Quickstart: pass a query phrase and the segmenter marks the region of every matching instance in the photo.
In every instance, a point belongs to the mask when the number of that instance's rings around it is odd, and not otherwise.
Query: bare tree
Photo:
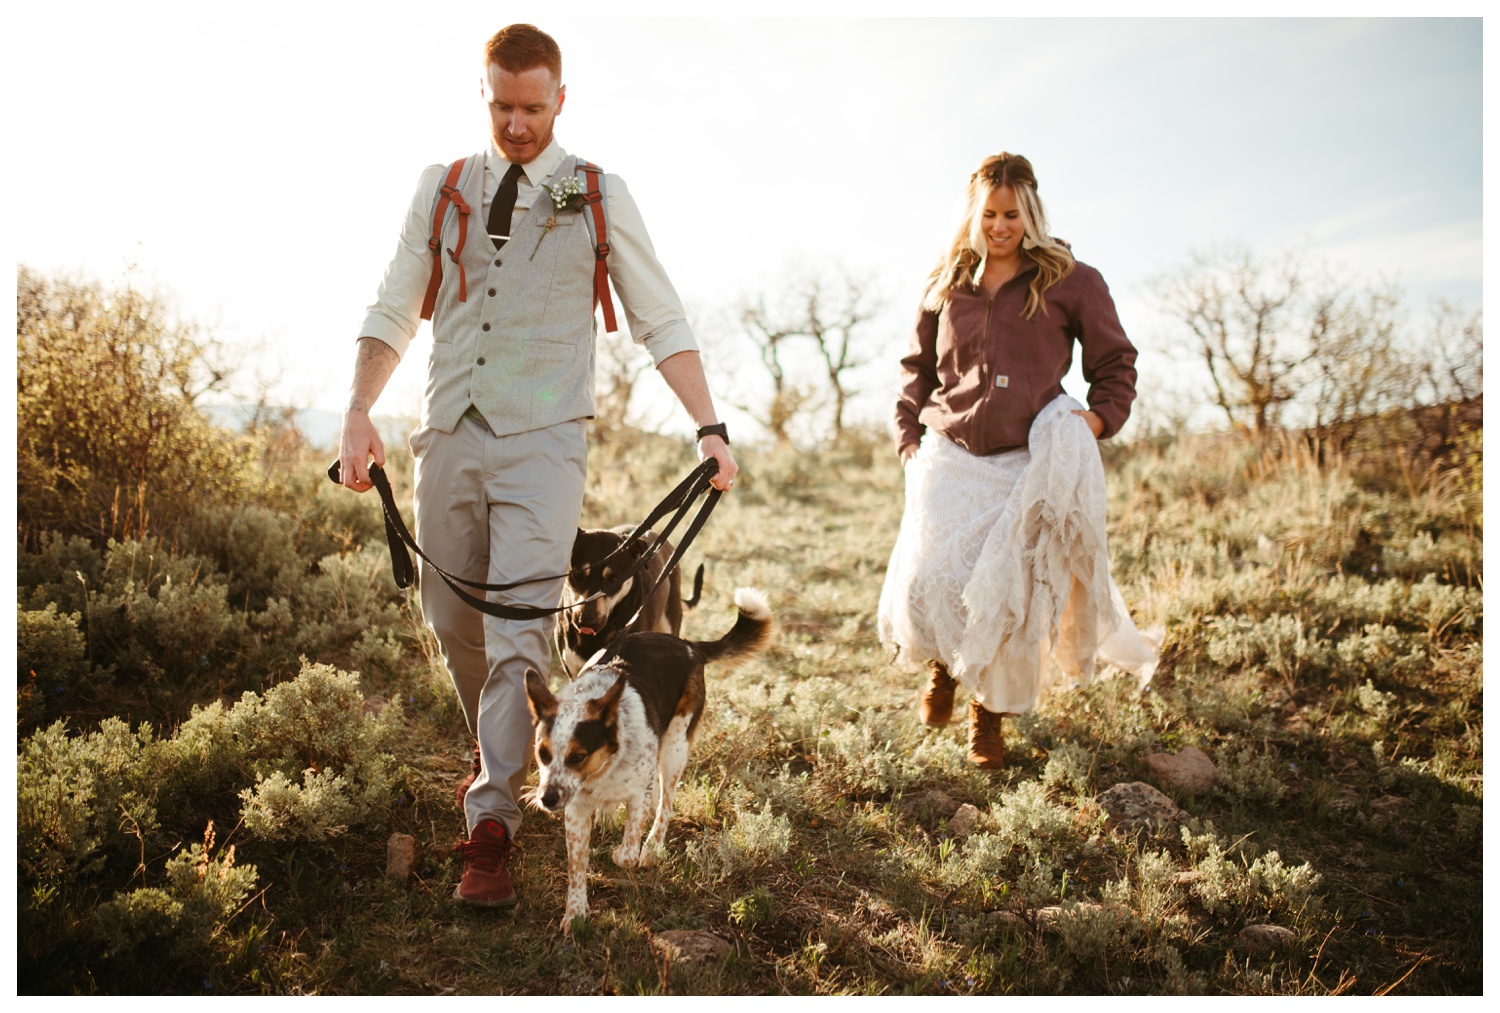
[[[1316,374],[1314,424],[1321,431],[1328,425],[1373,415],[1411,401],[1411,356],[1397,338],[1403,319],[1400,290],[1387,283],[1342,297],[1329,299],[1328,324],[1313,346],[1312,365]]]
[[[1483,353],[1482,314],[1478,310],[1468,314],[1461,308],[1444,300],[1436,304],[1432,325],[1416,373],[1416,396],[1422,403],[1435,405],[1460,401],[1470,401],[1480,396],[1483,390]]]
[[[1153,279],[1150,287],[1159,311],[1184,325],[1191,336],[1189,344],[1207,367],[1216,402],[1232,425],[1247,425],[1261,436],[1279,424],[1283,407],[1298,395],[1305,380],[1303,367],[1336,323],[1340,312],[1341,292],[1307,266],[1303,257],[1294,253],[1263,259],[1240,245],[1191,253],[1189,263],[1175,272]]]
[[[810,401],[813,392],[804,385],[789,380],[786,365],[783,360],[789,340],[800,334],[796,329],[773,323],[774,314],[767,309],[764,295],[743,306],[740,312],[740,320],[772,382],[771,397],[760,412],[745,404],[734,405],[752,416],[769,431],[780,446],[791,442],[789,428],[793,420]]]
[[[860,346],[864,327],[884,308],[871,283],[839,268],[817,273],[796,272],[777,288],[781,294],[769,302],[764,294],[745,307],[741,316],[773,381],[773,398],[767,414],[778,423],[767,426],[784,442],[786,425],[794,414],[808,405],[811,391],[788,381],[783,356],[788,341],[799,338],[812,343],[822,364],[832,409],[831,434],[834,443],[843,437],[847,402],[858,392],[851,384],[852,373],[869,361],[867,351]]]

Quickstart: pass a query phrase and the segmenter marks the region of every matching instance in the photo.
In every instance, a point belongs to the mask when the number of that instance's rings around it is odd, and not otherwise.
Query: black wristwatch
[[[696,430],[696,439],[700,440],[708,435],[716,435],[722,438],[727,445],[730,442],[728,437],[726,424],[721,422],[701,427]]]

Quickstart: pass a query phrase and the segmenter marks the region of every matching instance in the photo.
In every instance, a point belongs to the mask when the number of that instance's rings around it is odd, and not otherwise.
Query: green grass
[[[966,764],[963,725],[927,730],[914,717],[919,675],[891,663],[875,635],[876,602],[903,505],[900,468],[882,439],[854,436],[843,449],[818,453],[741,451],[742,478],[685,560],[706,563],[705,601],[686,615],[685,636],[716,638],[732,619],[732,590],[748,584],[766,590],[781,630],[769,652],[730,674],[709,669],[709,705],[659,867],[629,872],[612,866],[618,820],[594,829],[589,919],[567,940],[559,932],[566,868],[561,821],[538,813],[522,826],[514,867],[521,903],[513,914],[471,913],[450,900],[458,869],[446,850],[464,831],[452,791],[466,770],[469,742],[432,644],[407,605],[400,673],[367,677],[366,692],[403,700],[402,781],[385,825],[357,828],[324,844],[274,845],[230,834],[241,862],[258,866],[257,897],[230,921],[207,964],[127,966],[99,955],[78,915],[87,897],[52,900],[54,947],[21,957],[21,992],[400,993],[992,994],[996,993],[1465,994],[1482,990],[1482,599],[1478,577],[1483,544],[1477,491],[1453,481],[1389,482],[1375,466],[1316,466],[1290,446],[1277,455],[1225,438],[1107,449],[1115,575],[1140,625],[1167,625],[1163,667],[1144,696],[1120,679],[1047,695],[1035,711],[1006,724],[1008,768],[991,776]],[[693,463],[684,445],[627,433],[594,450],[584,524],[598,527],[637,520]],[[1191,745],[1208,752],[1221,771],[1212,794],[1175,800],[1192,818],[1187,828],[1115,835],[1094,798],[1115,783],[1147,779],[1146,756]],[[719,963],[670,966],[650,944],[653,933],[708,929],[732,943]],[[410,884],[385,879],[385,840],[392,831],[415,835],[423,851]],[[956,840],[942,814],[912,800],[934,789],[981,812],[974,835]],[[1244,926],[1268,921],[1291,930],[1296,943],[1275,954],[1248,954],[1236,942]],[[90,881],[100,898],[126,883]]]

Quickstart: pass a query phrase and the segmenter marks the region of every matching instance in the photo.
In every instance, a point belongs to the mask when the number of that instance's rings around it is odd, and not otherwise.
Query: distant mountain
[[[341,430],[342,419],[340,414],[326,410],[308,409],[297,409],[293,417],[293,423],[311,447],[319,449],[336,450]],[[255,415],[256,406],[243,404],[207,404],[198,406],[216,425],[238,432],[243,430]],[[282,408],[272,407],[271,412],[280,412]]]

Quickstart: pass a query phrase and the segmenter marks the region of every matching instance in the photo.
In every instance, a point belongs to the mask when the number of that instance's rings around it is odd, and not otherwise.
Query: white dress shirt
[[[620,176],[606,173],[602,184],[605,191],[609,273],[633,340],[645,346],[657,364],[675,353],[698,349],[680,300],[656,255],[638,208]],[[403,356],[421,321],[419,315],[433,266],[429,247],[435,198],[448,166],[437,163],[424,169],[411,202],[396,252],[358,334],[379,339]],[[525,165],[517,183],[517,200],[511,221],[519,221],[537,199],[550,199],[539,186],[567,155],[554,138],[536,159]],[[492,142],[484,154],[484,206],[471,212],[467,242],[489,243],[486,227],[490,206],[509,164]]]

